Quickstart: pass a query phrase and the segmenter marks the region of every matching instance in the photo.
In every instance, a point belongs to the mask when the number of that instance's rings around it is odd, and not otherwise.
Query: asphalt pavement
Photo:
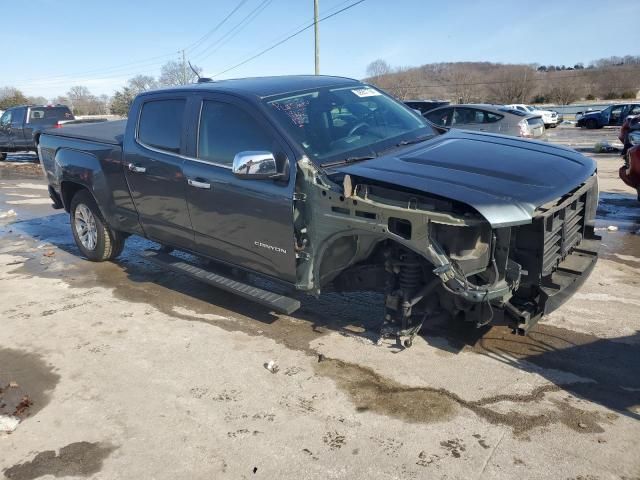
[[[621,158],[615,153],[593,154],[593,144],[603,140],[615,143],[615,129],[589,131],[563,126],[547,132],[545,140],[575,148],[597,160],[601,195],[597,223],[604,245],[595,271],[578,293],[525,337],[514,336],[506,327],[471,328],[457,323],[427,324],[411,349],[401,348],[391,340],[375,345],[383,298],[375,295],[326,293],[317,298],[303,296],[303,309],[290,316],[280,315],[182,276],[160,270],[139,255],[154,243],[131,237],[119,261],[97,264],[84,260],[73,242],[66,213],[51,209],[40,167],[29,154],[11,155],[0,167],[0,397],[0,415],[20,408],[20,422],[12,433],[0,433],[0,472],[11,479],[74,477],[106,479],[174,478],[471,479],[640,479],[640,207],[633,192],[616,177]],[[264,368],[272,360],[278,372]]]

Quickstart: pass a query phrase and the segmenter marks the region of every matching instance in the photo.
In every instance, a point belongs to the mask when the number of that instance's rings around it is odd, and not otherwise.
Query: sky
[[[162,64],[169,60],[181,60],[181,50],[186,48],[186,58],[203,68],[203,75],[218,79],[270,75],[314,73],[313,27],[239,67],[226,71],[310,23],[313,18],[313,0],[101,0],[30,0],[27,22],[24,3],[4,0],[1,8],[3,38],[11,40],[3,52],[0,64],[0,86],[15,86],[28,95],[40,95],[50,99],[76,85],[85,85],[95,94],[111,94],[125,84],[127,79],[138,74],[158,76]],[[436,1],[426,0],[365,0],[359,4],[320,23],[320,73],[363,78],[369,63],[380,58],[395,66],[416,66],[433,62],[478,61],[571,65],[613,55],[638,54],[640,28],[618,29],[640,17],[640,1],[544,0],[529,1],[477,0]],[[319,0],[321,18],[358,0]],[[217,30],[212,30],[239,5],[234,14]],[[7,19],[23,19],[12,23]]]

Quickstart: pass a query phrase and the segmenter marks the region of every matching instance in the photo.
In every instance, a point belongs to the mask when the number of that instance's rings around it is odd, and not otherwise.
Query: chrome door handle
[[[128,163],[128,168],[131,172],[136,173],[145,173],[147,168],[139,166],[132,163]]]
[[[196,188],[205,189],[209,189],[211,188],[211,184],[203,181],[194,180],[189,178],[188,181],[188,185]]]

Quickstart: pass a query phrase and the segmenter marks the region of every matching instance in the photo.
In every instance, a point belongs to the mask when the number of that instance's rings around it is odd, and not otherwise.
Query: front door
[[[185,196],[186,181],[182,170],[184,159],[187,102],[186,98],[179,96],[168,97],[162,94],[155,96],[145,96],[137,119],[130,118],[126,137],[124,165],[125,174],[140,221],[147,237],[159,242],[177,247],[192,248],[193,236]]]
[[[293,198],[295,168],[289,168],[289,178],[285,180],[268,180],[240,179],[233,174],[231,167],[236,154],[243,151],[270,151],[282,165],[293,160],[293,154],[265,118],[243,102],[223,95],[212,95],[202,97],[202,104],[193,109],[194,123],[199,127],[188,154],[193,160],[185,160],[184,172],[187,179],[187,196],[196,250],[224,262],[257,271],[294,284],[296,262],[293,223]]]
[[[0,147],[9,147],[10,134],[11,126],[12,110],[6,110],[0,118]]]

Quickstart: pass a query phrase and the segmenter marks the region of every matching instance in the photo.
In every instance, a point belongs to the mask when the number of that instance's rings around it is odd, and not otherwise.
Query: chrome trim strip
[[[181,159],[204,164],[232,170],[232,166],[204,160],[199,159],[175,153],[162,150],[148,145],[140,141],[136,138],[135,140],[138,145],[144,148],[154,152],[175,157]]]

